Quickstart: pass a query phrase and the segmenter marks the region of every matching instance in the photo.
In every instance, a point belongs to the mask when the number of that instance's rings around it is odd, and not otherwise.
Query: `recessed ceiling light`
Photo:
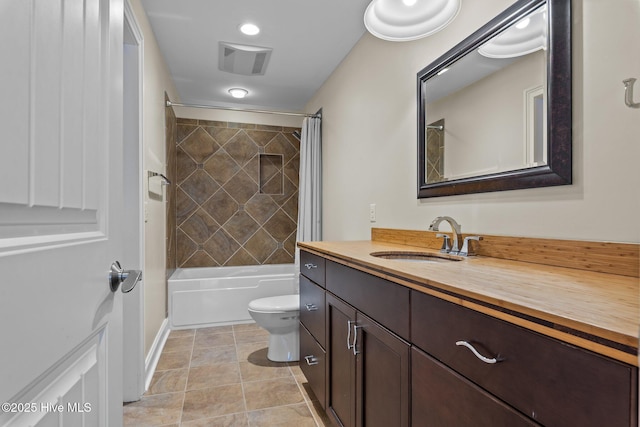
[[[250,23],[247,23],[243,24],[239,27],[241,32],[244,34],[249,35],[251,36],[256,35],[260,32],[260,28],[254,24]]]
[[[241,88],[232,88],[228,90],[232,97],[237,98],[244,98],[248,93],[249,92],[245,89]]]

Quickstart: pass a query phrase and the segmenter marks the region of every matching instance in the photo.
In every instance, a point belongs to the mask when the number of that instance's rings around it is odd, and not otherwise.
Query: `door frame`
[[[144,222],[143,173],[144,169],[143,122],[143,87],[144,43],[143,33],[136,19],[130,0],[124,0],[124,36],[123,57],[124,67],[123,120],[124,188],[132,191],[126,195],[124,217],[127,240],[122,264],[130,268],[143,271],[142,282],[124,299],[123,316],[123,400],[127,402],[140,400],[146,389],[146,376],[144,344]]]

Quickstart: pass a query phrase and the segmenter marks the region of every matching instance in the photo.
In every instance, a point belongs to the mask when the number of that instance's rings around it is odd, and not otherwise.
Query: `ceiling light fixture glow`
[[[379,38],[390,41],[405,41],[416,40],[431,35],[445,28],[458,14],[461,4],[461,0],[433,0],[417,2],[416,0],[372,0],[365,11],[364,18],[365,27],[373,35]]]
[[[437,73],[437,75],[441,75],[448,71],[449,69],[450,68],[445,68],[441,70]]]
[[[232,97],[240,99],[243,98],[248,95],[248,91],[246,89],[240,88],[232,88],[227,91],[231,94]]]
[[[489,58],[511,58],[526,55],[546,48],[547,42],[547,24],[546,5],[531,13],[525,18],[479,47],[478,52],[482,55]]]
[[[250,35],[251,36],[256,35],[260,32],[260,28],[254,24],[250,23],[244,23],[246,24],[242,24],[239,28],[242,33],[246,35]]]
[[[519,29],[523,29],[527,27],[528,26],[530,22],[530,18],[527,17],[516,24],[515,27]]]

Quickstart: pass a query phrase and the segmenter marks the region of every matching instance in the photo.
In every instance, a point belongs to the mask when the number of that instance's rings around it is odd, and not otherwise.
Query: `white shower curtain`
[[[321,119],[317,117],[306,117],[303,122],[300,146],[299,196],[298,215],[297,241],[317,241],[322,239],[322,170],[321,155],[322,151],[321,138]],[[296,247],[295,260],[296,267],[299,271],[299,249]]]

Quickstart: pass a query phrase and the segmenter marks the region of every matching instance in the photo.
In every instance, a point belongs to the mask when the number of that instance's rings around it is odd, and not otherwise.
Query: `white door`
[[[4,402],[0,414],[0,426],[117,426],[122,424],[122,293],[109,290],[107,275],[111,262],[121,257],[123,245],[119,216],[122,206],[122,0],[0,0],[0,204],[0,403]]]

